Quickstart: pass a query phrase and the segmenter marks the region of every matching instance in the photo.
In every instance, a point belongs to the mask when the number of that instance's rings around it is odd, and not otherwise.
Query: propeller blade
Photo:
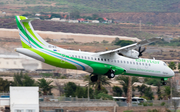
[[[142,53],[147,49],[145,48],[140,52]]]
[[[143,55],[142,53],[146,50],[146,48],[145,46],[141,52],[141,45],[138,50],[139,54],[138,58],[139,57]]]
[[[141,50],[141,45],[138,50],[139,53]]]

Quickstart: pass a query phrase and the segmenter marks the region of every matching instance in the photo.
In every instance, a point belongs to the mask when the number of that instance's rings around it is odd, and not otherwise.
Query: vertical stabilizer
[[[40,37],[34,30],[31,24],[31,20],[32,21],[36,19],[39,19],[37,18],[31,18],[27,19],[29,18],[22,16],[15,16],[18,29],[19,29],[19,33],[23,49],[24,48],[31,48],[29,47],[36,48],[43,48],[51,46],[51,44],[49,44]]]

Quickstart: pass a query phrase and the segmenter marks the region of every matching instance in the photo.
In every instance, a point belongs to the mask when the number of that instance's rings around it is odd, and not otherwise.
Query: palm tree
[[[51,89],[55,88],[54,87],[54,86],[50,84],[54,81],[50,80],[52,81],[46,81],[43,77],[42,79],[38,79],[37,83],[38,83],[39,88],[42,90],[44,95],[49,95],[47,94],[51,95],[52,93],[51,94]],[[48,92],[49,92],[49,93],[48,94]]]
[[[23,74],[22,70],[20,73],[14,74],[14,81],[12,85],[15,86],[36,86],[35,80],[33,79],[31,79],[33,78],[27,75],[28,74]]]
[[[104,85],[109,85],[110,87],[110,82],[109,81],[110,79],[103,75],[98,75],[98,80],[96,82],[92,82],[90,79],[90,75],[89,77],[88,75],[84,77],[84,81],[88,81],[90,86],[91,86],[98,90],[101,90]]]
[[[7,80],[3,80],[1,77],[0,80],[0,92],[8,92],[9,91],[9,87],[11,84],[11,82],[6,79]]]
[[[120,75],[120,76],[117,77],[116,80],[119,80],[121,85],[123,86],[124,95],[127,96],[127,92],[128,88],[129,77]],[[132,84],[133,85],[134,82],[139,82],[138,78],[136,77],[132,77]],[[134,86],[132,86],[132,88],[132,90],[134,90]]]

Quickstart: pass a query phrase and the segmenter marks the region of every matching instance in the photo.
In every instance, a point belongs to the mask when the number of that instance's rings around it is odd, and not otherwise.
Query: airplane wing
[[[112,53],[120,53],[122,50],[123,52],[125,51],[129,52],[128,51],[139,47],[142,46],[146,45],[153,42],[158,41],[162,39],[161,37],[156,37],[149,39],[140,41],[140,42],[133,44],[129,45],[119,48],[116,49],[103,52],[100,52],[96,54],[103,55],[104,55]]]

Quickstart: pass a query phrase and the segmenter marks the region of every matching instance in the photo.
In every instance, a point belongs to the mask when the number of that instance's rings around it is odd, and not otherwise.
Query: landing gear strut
[[[92,83],[93,82],[96,82],[98,79],[98,75],[91,76],[90,74],[91,78]]]
[[[166,85],[167,84],[164,79],[161,79],[161,81],[162,85]]]

